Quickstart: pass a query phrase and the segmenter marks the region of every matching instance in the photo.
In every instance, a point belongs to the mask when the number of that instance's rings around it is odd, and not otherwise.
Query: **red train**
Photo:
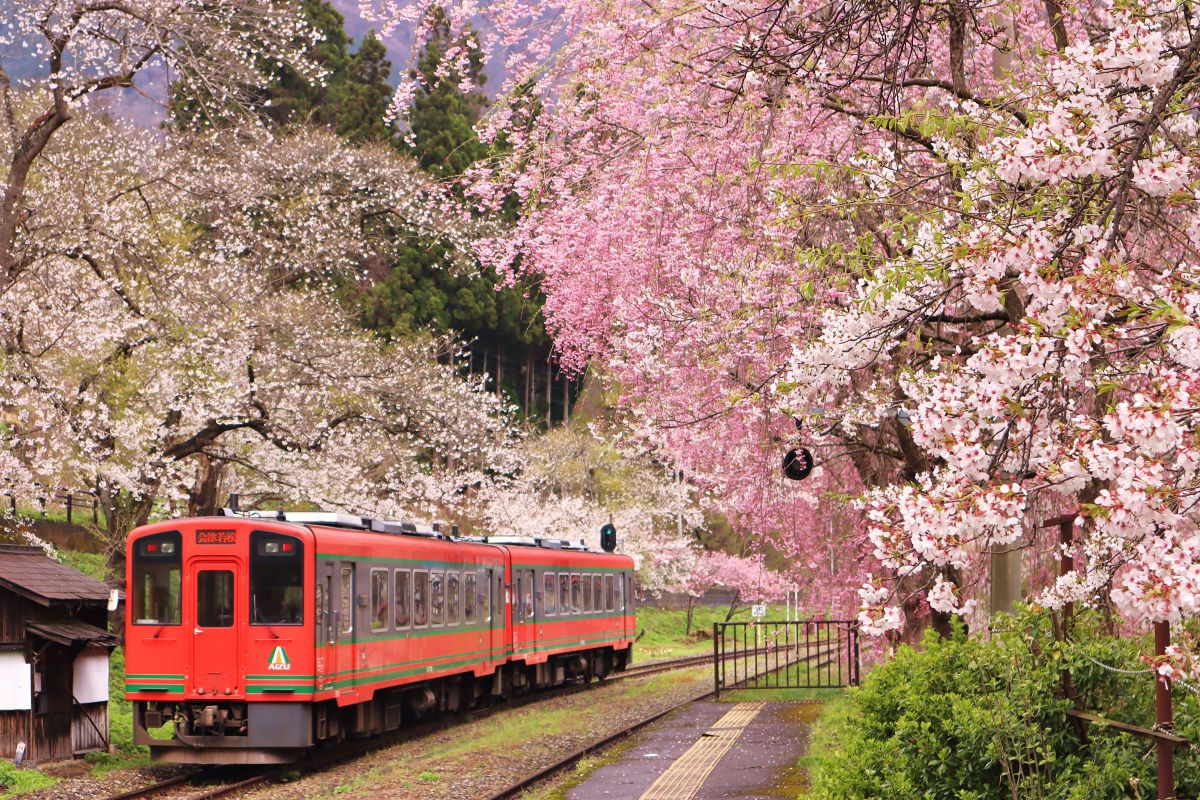
[[[631,662],[635,624],[631,558],[596,552],[561,541],[507,537],[461,538],[438,529],[325,512],[224,512],[223,516],[172,520],[135,529],[127,540],[126,689],[134,708],[134,735],[158,760],[189,763],[286,763],[321,742],[391,730],[431,712],[468,708],[487,699],[621,671]]]

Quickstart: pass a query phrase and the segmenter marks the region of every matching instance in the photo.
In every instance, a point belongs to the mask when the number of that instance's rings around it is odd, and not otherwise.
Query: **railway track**
[[[461,714],[452,715],[408,728],[404,730],[340,748],[306,764],[305,771],[312,772],[377,749],[394,745],[429,735],[465,721],[473,721],[501,711],[514,709],[550,698],[588,690],[592,684],[571,684],[566,686],[520,697]],[[183,793],[187,786],[205,775],[202,769],[110,797],[104,800],[145,800],[162,796],[177,797],[181,800],[215,800],[252,789],[278,778],[280,771],[270,767],[263,773],[211,788],[198,787],[194,793]],[[712,665],[711,654],[659,661],[632,667],[623,672],[608,675],[604,683],[645,676],[692,667]],[[738,657],[744,657],[755,651],[739,652]]]
[[[507,800],[569,768],[590,754],[621,740],[664,717],[692,703],[710,698],[715,695],[715,691],[709,691],[694,696],[664,710],[657,712],[637,721],[623,729],[594,742],[563,757],[551,764],[527,775],[500,791],[488,797],[487,800]],[[829,656],[835,648],[826,648],[811,655],[794,659],[771,669],[745,678],[738,685],[743,684],[752,678],[759,677],[766,672],[774,672],[816,658],[822,658],[817,663],[817,670],[831,663],[835,660]],[[735,685],[727,689],[736,689]]]

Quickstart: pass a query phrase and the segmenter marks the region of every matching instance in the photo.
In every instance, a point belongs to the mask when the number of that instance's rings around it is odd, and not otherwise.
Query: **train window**
[[[341,592],[339,608],[339,631],[341,635],[349,635],[353,630],[353,594],[354,588],[353,573],[353,567],[346,566],[341,569]]]
[[[463,620],[465,625],[471,625],[477,623],[477,578],[476,574],[472,572],[464,573],[463,580]]]
[[[593,583],[594,611],[597,613],[604,611],[603,590],[603,580],[601,575],[592,575]]]
[[[318,628],[318,635],[321,635],[320,631],[325,621],[324,605],[325,601],[324,586],[319,579],[314,586],[314,619]]]
[[[404,629],[409,627],[412,603],[411,594],[411,584],[410,573],[406,570],[397,570],[395,574],[394,587],[395,625],[396,629]]]
[[[197,573],[196,590],[196,626],[200,628],[217,628],[232,627],[233,621],[234,583],[232,570],[204,570]]]
[[[182,560],[181,547],[181,534],[177,532],[167,532],[143,538],[137,542],[133,558],[133,574],[131,583],[128,611],[135,625],[180,625]]]
[[[561,614],[570,614],[570,577],[568,573],[559,573],[559,591],[558,604]]]
[[[457,572],[449,572],[447,575],[447,588],[446,621],[448,625],[457,625],[459,621],[461,577]]]
[[[618,612],[623,613],[625,609],[624,602],[624,573],[620,573],[616,576],[615,583],[615,607]]]
[[[605,611],[614,611],[614,576],[610,574],[604,577]]]
[[[533,621],[534,612],[533,595],[533,570],[529,570],[528,574],[529,578],[524,587],[524,593],[527,593],[524,597],[524,602],[526,602],[526,619],[531,622]]]
[[[580,613],[582,610],[581,585],[581,576],[577,573],[571,575],[572,613]]]
[[[442,625],[444,621],[445,597],[445,585],[444,572],[431,572],[430,577],[430,621],[432,625]]]
[[[481,570],[479,574],[479,601],[480,617],[483,623],[490,626],[492,620],[491,615],[492,578],[493,574],[491,570]]]
[[[388,629],[389,593],[389,575],[387,569],[371,569],[371,605],[372,611],[371,630],[376,632]]]
[[[304,561],[303,542],[295,537],[262,531],[255,531],[251,533],[250,572],[251,625],[299,625],[303,623],[303,609]]]
[[[593,608],[592,599],[592,577],[589,573],[581,576],[582,603],[581,610],[585,613],[591,613]]]
[[[413,627],[424,627],[428,625],[429,577],[429,573],[421,570],[414,570],[413,575],[414,586],[413,609]]]
[[[551,616],[556,614],[556,577],[554,573],[546,572],[544,575],[543,611],[546,616]]]

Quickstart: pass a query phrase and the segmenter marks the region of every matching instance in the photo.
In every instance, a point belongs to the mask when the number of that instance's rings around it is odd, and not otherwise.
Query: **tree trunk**
[[[189,495],[187,512],[189,516],[208,516],[216,514],[220,504],[226,469],[224,464],[214,463],[206,454],[202,453],[197,456],[196,478]]]
[[[685,633],[685,637],[691,635],[695,597],[689,594],[686,616]]]
[[[725,622],[729,622],[731,619],[736,609],[740,596],[740,589],[737,589],[732,600],[725,619]]]

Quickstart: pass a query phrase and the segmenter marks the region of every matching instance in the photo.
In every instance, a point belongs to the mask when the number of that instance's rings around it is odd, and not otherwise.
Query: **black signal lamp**
[[[617,543],[616,530],[615,526],[611,523],[607,523],[600,528],[600,545],[602,550],[610,553],[615,551]]]
[[[814,460],[810,451],[804,448],[788,450],[783,459],[782,466],[785,477],[794,480],[803,480],[810,475],[814,467]]]

